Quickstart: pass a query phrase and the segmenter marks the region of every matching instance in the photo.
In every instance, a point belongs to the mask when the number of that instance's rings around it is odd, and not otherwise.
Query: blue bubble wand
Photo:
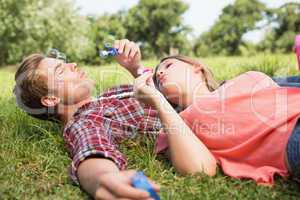
[[[116,48],[112,47],[107,43],[105,43],[104,46],[105,50],[99,50],[99,56],[102,58],[113,57],[119,55],[118,50]]]
[[[140,171],[136,173],[132,179],[132,185],[136,188],[146,191],[151,195],[149,196],[155,200],[160,200],[160,198],[157,193],[156,193],[146,177],[143,172]]]

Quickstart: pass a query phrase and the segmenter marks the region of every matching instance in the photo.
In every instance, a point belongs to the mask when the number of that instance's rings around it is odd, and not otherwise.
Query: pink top
[[[193,104],[179,114],[197,136],[207,147],[212,153],[225,174],[235,178],[251,178],[260,184],[273,185],[275,181],[273,177],[275,173],[283,177],[288,177],[288,172],[285,162],[285,151],[288,139],[291,134],[297,120],[300,115],[300,88],[287,88],[279,87],[271,78],[264,74],[259,72],[247,72],[227,82],[212,93],[203,97],[198,98]],[[167,135],[161,131],[156,142],[156,154],[168,148]]]

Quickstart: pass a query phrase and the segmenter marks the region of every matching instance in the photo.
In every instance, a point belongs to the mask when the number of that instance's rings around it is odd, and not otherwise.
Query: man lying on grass
[[[62,60],[45,56],[41,54],[34,54],[25,58],[20,65],[18,70],[15,76],[16,84],[14,92],[19,106],[29,114],[34,117],[45,120],[51,120],[60,122],[64,124],[64,131],[63,136],[67,147],[72,159],[71,170],[71,178],[96,199],[150,199],[148,193],[137,189],[131,186],[131,179],[136,172],[133,170],[124,170],[127,162],[123,154],[119,151],[117,146],[123,139],[133,137],[136,132],[145,132],[149,133],[158,131],[162,126],[157,116],[157,112],[148,106],[141,105],[136,99],[129,97],[124,98],[124,94],[134,91],[132,86],[126,85],[121,86],[110,89],[99,97],[93,98],[91,94],[94,86],[94,82],[88,78],[84,72],[78,69],[75,63],[66,63]],[[114,47],[118,48],[119,54],[116,58],[119,64],[126,68],[134,77],[138,76],[138,71],[141,67],[141,55],[139,47],[134,43],[127,40],[115,41]],[[152,182],[154,189],[158,192],[159,186]]]

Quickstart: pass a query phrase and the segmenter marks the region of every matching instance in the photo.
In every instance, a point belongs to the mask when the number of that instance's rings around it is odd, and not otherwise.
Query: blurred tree
[[[89,29],[88,23],[84,18],[80,17],[71,0],[45,0],[41,1],[37,0],[0,0],[0,64],[12,64],[20,61],[22,57],[34,52],[44,52],[49,48],[57,48],[67,54],[69,58],[79,61],[84,59],[89,54],[91,54],[91,42],[87,36]]]
[[[127,32],[123,24],[125,15],[126,14],[123,10],[119,12],[111,15],[107,14],[97,17],[88,17],[89,23],[90,21],[91,30],[89,34],[89,37],[94,43],[92,48],[96,51],[87,58],[86,62],[88,62],[92,64],[96,64],[105,62],[109,62],[112,60],[108,58],[104,60],[100,60],[98,55],[97,54],[97,50],[103,48],[105,42],[112,43],[113,43],[113,41],[117,39],[121,39],[125,38],[126,32]]]
[[[263,19],[263,15],[266,9],[265,5],[257,0],[237,0],[232,4],[227,6],[223,9],[221,14],[218,20],[212,27],[209,31],[201,35],[195,42],[194,49],[193,47],[194,53],[198,56],[205,56],[209,54],[213,54],[232,55],[240,54],[240,47],[243,43],[242,37],[246,33],[256,28],[257,22]]]
[[[127,30],[126,37],[131,40],[136,41],[141,43],[143,49],[143,53],[144,57],[150,57],[154,55],[158,57],[164,56],[169,53],[170,48],[178,48],[180,53],[186,54],[190,52],[190,44],[187,38],[187,34],[190,32],[190,28],[184,25],[182,16],[188,8],[188,5],[184,3],[180,0],[140,0],[138,4],[130,9],[127,14],[124,23],[124,25]]]
[[[258,46],[259,50],[274,52],[287,53],[292,51],[294,45],[294,41],[295,35],[300,33],[300,3],[287,3],[276,9],[270,9],[269,19],[271,26],[271,28],[269,32],[266,36],[262,43]]]

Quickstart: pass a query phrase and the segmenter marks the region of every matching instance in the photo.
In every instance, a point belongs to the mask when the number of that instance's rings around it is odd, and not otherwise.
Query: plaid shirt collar
[[[97,106],[97,104],[101,104],[101,100],[112,98],[118,98],[118,99],[131,97],[133,93],[133,87],[134,86],[126,84],[128,85],[122,85],[113,87],[103,92],[103,94],[97,97],[93,100],[79,107],[75,113],[74,112],[73,117],[75,117],[81,114],[81,113],[89,108]]]

